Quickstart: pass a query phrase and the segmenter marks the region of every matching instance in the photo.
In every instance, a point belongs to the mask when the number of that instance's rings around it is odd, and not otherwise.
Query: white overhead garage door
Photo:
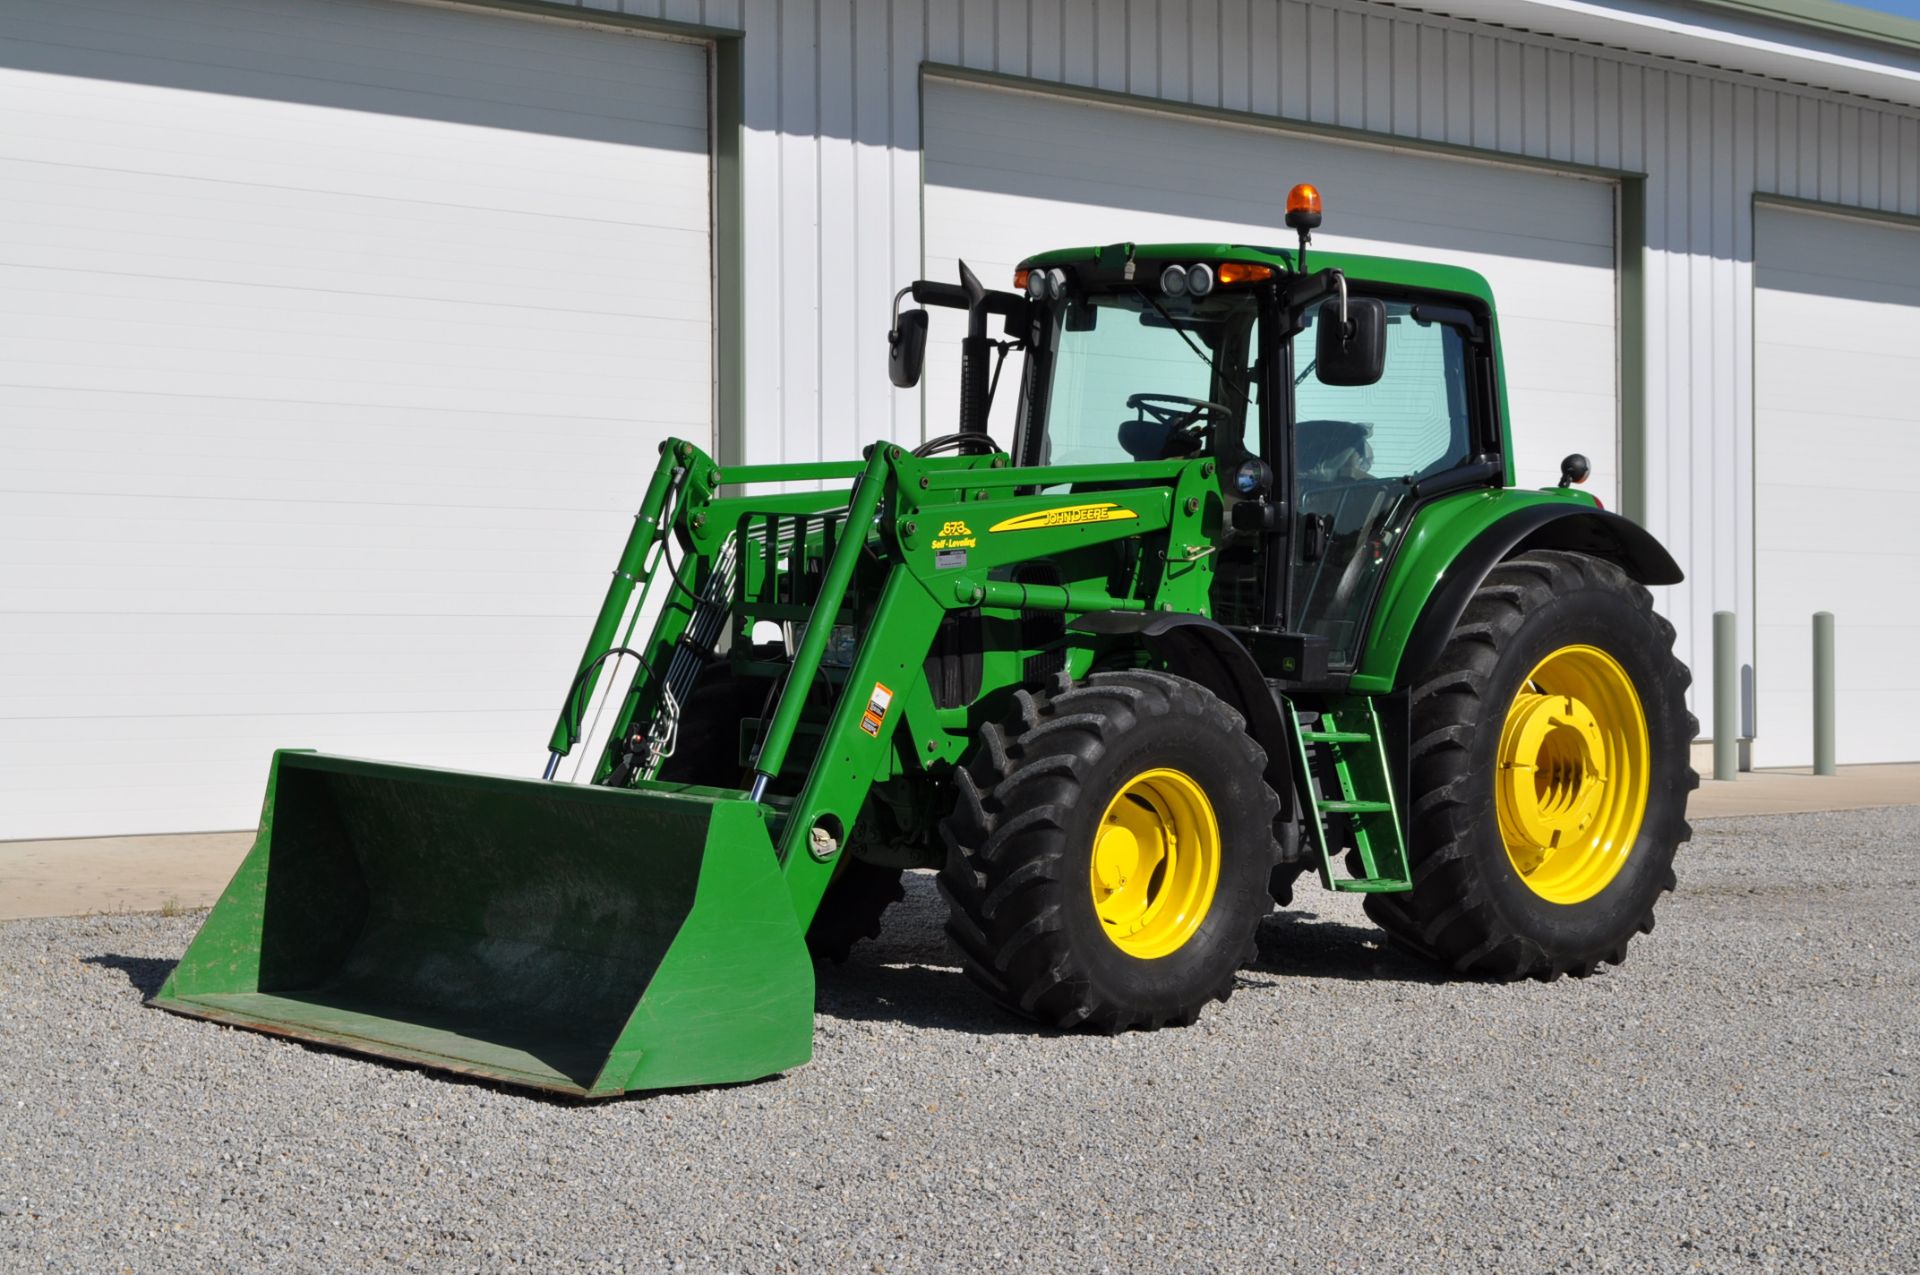
[[[706,49],[624,32],[378,0],[0,0],[0,633],[0,839],[246,827],[254,821],[271,748],[284,745],[519,773],[538,772],[547,731],[663,436],[710,434],[710,275]]]
[[[1836,742],[1839,762],[1920,761],[1920,546],[1912,528],[1920,499],[1920,229],[1763,207],[1756,209],[1755,288],[1755,765],[1805,765],[1811,763],[1811,615],[1824,609],[1836,615]]]
[[[1259,128],[931,78],[924,84],[925,268],[933,279],[955,279],[955,258],[964,258],[990,286],[1009,287],[1012,265],[1037,250],[1117,242],[1221,241],[1292,246],[1283,218],[1286,192],[1297,182],[1313,182],[1323,193],[1327,221],[1313,241],[1318,248],[1408,257],[1470,267],[1490,279],[1499,309],[1521,484],[1538,486],[1557,481],[1561,457],[1579,450],[1594,462],[1590,489],[1615,508],[1618,482],[1614,186],[1605,182],[1290,135]],[[935,319],[935,333],[946,341],[929,352],[928,433],[948,432],[957,409],[957,322]]]

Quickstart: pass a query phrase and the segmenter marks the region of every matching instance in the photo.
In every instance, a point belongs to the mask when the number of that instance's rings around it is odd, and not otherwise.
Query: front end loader
[[[723,466],[688,440],[667,441],[561,709],[542,779],[503,778],[286,750],[275,756],[256,844],[153,1003],[177,1013],[579,1097],[756,1079],[810,1057],[815,958],[838,959],[876,929],[907,868],[937,868],[958,963],[992,999],[1045,1025],[1112,1031],[1187,1023],[1231,990],[1262,918],[1306,876],[1365,897],[1368,912],[1395,940],[1462,973],[1504,978],[1585,975],[1623,955],[1673,881],[1689,787],[1687,677],[1646,588],[1681,578],[1655,540],[1578,489],[1586,462],[1570,456],[1558,488],[1516,489],[1493,296],[1477,274],[1418,262],[1307,255],[1319,199],[1301,187],[1288,210],[1299,248],[1122,244],[1046,253],[1020,264],[1012,290],[921,281],[901,290],[889,352],[896,385],[919,381],[931,306],[965,314],[959,430],[910,449],[880,442],[856,462]],[[1021,356],[1011,438],[990,433],[998,361]],[[576,784],[556,777],[598,713],[613,724]]]

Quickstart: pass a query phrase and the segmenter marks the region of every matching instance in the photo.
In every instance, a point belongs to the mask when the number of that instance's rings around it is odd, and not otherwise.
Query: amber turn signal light
[[[1216,274],[1217,282],[1223,286],[1269,280],[1275,275],[1272,266],[1260,264],[1236,262],[1223,262],[1217,267]]]

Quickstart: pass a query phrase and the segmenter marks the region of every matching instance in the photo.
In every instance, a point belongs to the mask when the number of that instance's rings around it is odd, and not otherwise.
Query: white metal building
[[[894,289],[915,276],[950,278],[960,256],[990,279],[1039,248],[1131,238],[1277,240],[1285,188],[1314,180],[1329,204],[1323,245],[1460,262],[1485,272],[1500,296],[1523,478],[1546,483],[1567,450],[1595,458],[1597,490],[1661,536],[1689,574],[1660,601],[1678,626],[1704,720],[1711,612],[1738,613],[1756,761],[1791,765],[1810,757],[1810,613],[1838,615],[1840,761],[1920,759],[1920,547],[1907,516],[1920,492],[1920,24],[1815,0],[1449,0],[1445,14],[1367,0],[626,0],[624,5],[338,0],[0,0],[0,839],[247,827],[275,745],[531,773],[661,436],[690,435],[729,461],[847,457],[875,438],[912,443],[952,418],[953,357],[935,344],[925,393],[890,388],[882,346]]]

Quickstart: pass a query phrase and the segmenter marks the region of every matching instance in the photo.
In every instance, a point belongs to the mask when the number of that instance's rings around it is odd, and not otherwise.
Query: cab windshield
[[[1053,308],[1045,448],[1039,463],[1070,465],[1173,459],[1216,450],[1221,438],[1259,437],[1258,398],[1249,373],[1250,351],[1257,350],[1258,301],[1245,291],[1203,298],[1156,296],[1130,290],[1077,296]]]

